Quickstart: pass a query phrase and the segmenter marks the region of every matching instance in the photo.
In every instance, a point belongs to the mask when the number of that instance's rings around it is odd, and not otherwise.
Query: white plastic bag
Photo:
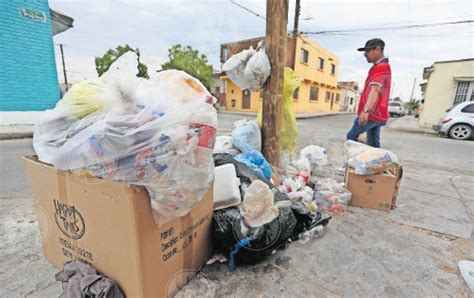
[[[249,60],[256,52],[251,46],[249,49],[240,52],[236,54],[231,56],[222,66],[222,70],[227,74],[232,82],[237,85],[240,89],[244,90],[250,87],[244,75],[245,69]]]
[[[214,153],[227,153],[233,155],[231,156],[235,156],[241,153],[239,149],[234,148],[232,144],[232,137],[230,136],[217,136],[216,138],[216,142],[214,148]]]
[[[326,149],[322,147],[313,145],[309,145],[304,148],[300,151],[300,158],[304,158],[308,159],[311,165],[322,166],[324,166],[328,164],[328,154]]]
[[[222,69],[229,77],[231,81],[243,90],[248,89],[252,91],[256,91],[260,90],[270,75],[271,69],[270,62],[268,56],[266,55],[264,47],[262,46],[263,42],[260,42],[257,48],[257,51],[251,47],[238,53],[233,55],[223,64]]]
[[[248,85],[248,89],[253,91],[257,91],[261,89],[268,78],[270,74],[271,70],[270,63],[269,59],[265,52],[264,48],[260,48],[249,60],[247,65],[244,71],[244,78]]]
[[[148,80],[121,80],[130,76],[126,72],[136,68],[137,59],[130,59],[127,54],[117,60],[121,67],[116,68],[114,63],[104,77],[97,80],[98,84],[102,83],[104,98],[111,98],[110,104],[79,117],[61,100],[54,109],[47,111],[35,127],[33,145],[40,160],[49,163],[62,170],[73,170],[79,175],[90,176],[146,186],[150,194],[152,206],[160,215],[160,224],[174,217],[186,214],[202,197],[213,181],[214,173],[214,164],[212,156],[217,126],[217,113],[211,104],[215,100],[199,81],[182,71],[164,71]],[[132,67],[126,63],[136,63]]]
[[[395,167],[399,164],[397,156],[391,152],[387,150],[376,148],[370,148],[357,155],[353,158],[353,162],[351,161],[354,165],[356,175],[370,175],[380,173],[384,171]]]
[[[256,120],[249,120],[251,121],[243,120],[238,121],[234,124],[236,127],[232,132],[232,142],[233,146],[243,152],[252,150],[261,151],[261,143],[262,141],[261,136],[261,132]]]
[[[241,213],[246,223],[251,227],[257,227],[269,223],[278,217],[279,212],[278,208],[274,204],[274,195],[267,184],[259,180],[254,180],[247,189],[241,206]]]

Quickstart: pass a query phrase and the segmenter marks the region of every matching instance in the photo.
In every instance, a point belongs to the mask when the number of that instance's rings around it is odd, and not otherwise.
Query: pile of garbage
[[[113,63],[107,72],[98,79],[76,83],[57,104],[54,109],[46,111],[35,127],[33,145],[40,161],[54,165],[58,169],[75,171],[79,176],[96,177],[146,186],[149,192],[156,222],[163,223],[172,218],[188,213],[195,203],[199,201],[214,179],[214,161],[212,156],[215,140],[217,124],[217,114],[212,104],[217,102],[200,81],[182,71],[170,70],[153,73],[148,80],[136,77],[138,60],[135,52],[128,52]]]
[[[281,168],[276,168],[269,164],[261,153],[261,135],[260,128],[255,120],[240,120],[235,123],[231,136],[217,136],[214,152],[215,171],[214,192],[215,197],[213,225],[212,229],[214,245],[216,252],[228,257],[230,270],[234,270],[236,264],[251,264],[261,260],[279,248],[284,247],[292,241],[299,240],[305,242],[312,238],[322,234],[331,217],[325,210],[336,213],[326,202],[347,205],[351,195],[343,185],[330,178],[322,178],[317,175],[320,168],[329,165],[328,153],[324,148],[313,145],[303,148],[298,155],[292,154],[288,151],[283,152],[281,158]],[[331,198],[338,195],[337,199]]]

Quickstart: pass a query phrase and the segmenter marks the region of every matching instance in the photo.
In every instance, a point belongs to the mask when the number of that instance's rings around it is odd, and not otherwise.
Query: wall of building
[[[243,95],[242,90],[233,83],[226,77],[226,94],[225,98],[226,104],[226,110],[231,111],[257,112],[261,109],[262,105],[262,97],[260,96],[261,92],[251,92],[250,105],[250,109],[243,109]]]
[[[43,110],[54,107],[59,98],[59,87],[56,68],[49,7],[47,0],[18,0],[14,1],[0,1],[0,104],[0,111],[34,111]],[[32,10],[43,15],[44,19],[35,20],[21,15],[21,8]]]
[[[340,111],[347,112],[356,112],[358,104],[360,98],[360,94],[356,91],[352,89],[343,87],[341,88],[340,99],[341,97]],[[352,99],[352,105],[351,102],[351,97]]]
[[[430,74],[426,88],[423,109],[420,115],[419,120],[420,125],[424,127],[431,127],[439,122],[440,118],[444,115],[445,111],[453,105],[457,82],[453,77],[474,77],[474,60],[469,61],[450,62],[438,63],[433,63],[434,71]]]

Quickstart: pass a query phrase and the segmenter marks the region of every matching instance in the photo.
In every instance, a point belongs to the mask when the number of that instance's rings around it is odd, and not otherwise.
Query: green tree
[[[119,57],[128,52],[131,51],[136,53],[138,58],[138,72],[137,76],[140,77],[149,78],[147,73],[148,67],[144,64],[140,62],[140,52],[138,48],[134,49],[127,44],[123,46],[121,45],[117,46],[115,50],[110,49],[101,57],[95,57],[96,70],[99,76],[106,72],[114,61],[116,61]]]
[[[208,89],[212,86],[213,82],[213,67],[209,64],[206,56],[202,54],[199,54],[198,50],[194,50],[191,46],[182,47],[179,43],[171,47],[168,51],[169,53],[168,55],[169,61],[163,64],[162,65],[162,70],[175,69],[184,71],[190,75],[200,80],[203,84]]]
[[[411,100],[407,102],[404,104],[405,108],[408,112],[408,114],[412,115],[412,111],[418,109],[420,106],[420,100],[412,99]]]

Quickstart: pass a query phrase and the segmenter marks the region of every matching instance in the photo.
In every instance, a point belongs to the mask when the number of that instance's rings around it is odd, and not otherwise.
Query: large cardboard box
[[[33,196],[36,205],[40,230],[43,240],[43,249],[45,258],[58,268],[62,268],[65,261],[75,258],[81,259],[91,264],[97,269],[118,282],[120,286],[128,297],[163,297],[172,295],[189,280],[210,257],[212,248],[210,236],[210,227],[213,209],[212,186],[202,200],[187,214],[158,227],[154,222],[148,194],[145,188],[101,179],[77,177],[69,171],[60,171],[49,165],[39,162],[34,155],[24,159],[31,183]]]
[[[352,198],[349,204],[351,206],[355,206],[387,211],[393,209],[396,205],[396,200],[403,172],[403,168],[399,167],[395,169],[395,175],[385,174],[386,173],[364,176],[356,175],[353,169],[347,167],[345,177],[346,188],[352,193]]]

